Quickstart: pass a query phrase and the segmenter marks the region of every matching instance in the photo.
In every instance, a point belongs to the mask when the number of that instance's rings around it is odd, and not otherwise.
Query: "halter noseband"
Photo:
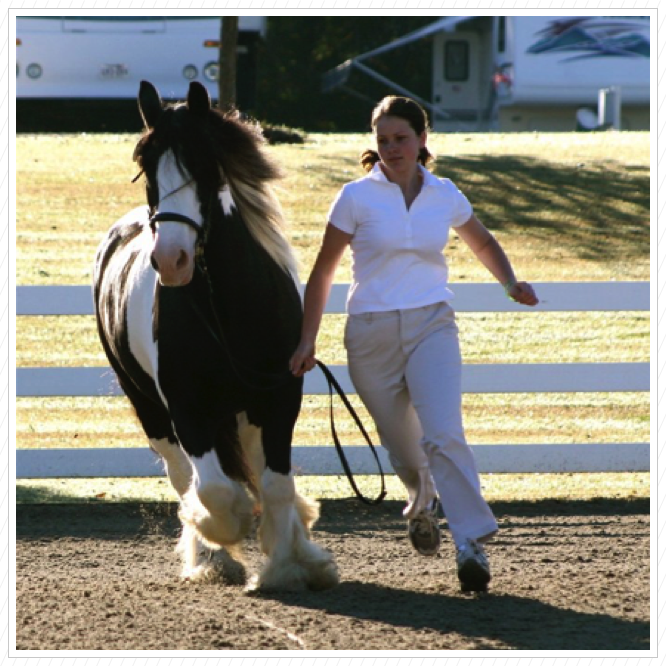
[[[174,212],[163,212],[161,213],[156,213],[149,218],[149,226],[154,235],[156,232],[156,224],[160,222],[176,222],[184,224],[195,230],[197,237],[195,248],[195,260],[200,263],[203,262],[204,245],[206,238],[206,230],[203,224],[200,225],[190,217]]]
[[[200,241],[203,235],[203,225],[200,225],[191,218],[181,214],[173,212],[163,212],[161,213],[157,213],[150,217],[149,222],[151,230],[155,233],[156,231],[156,224],[160,222],[176,222],[185,224],[191,227],[197,232],[197,236]]]

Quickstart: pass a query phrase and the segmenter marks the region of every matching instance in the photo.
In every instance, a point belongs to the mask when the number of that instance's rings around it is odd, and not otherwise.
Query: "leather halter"
[[[160,212],[162,213],[157,213],[150,217],[149,222],[151,230],[155,233],[156,231],[156,224],[160,222],[176,222],[184,224],[194,229],[197,233],[197,237],[200,239],[203,235],[204,231],[203,226],[199,224],[189,217],[175,212]]]
[[[190,217],[174,212],[157,212],[149,218],[149,226],[154,235],[156,232],[156,224],[160,222],[175,222],[184,224],[195,230],[197,237],[195,248],[195,257],[198,262],[203,261],[203,248],[206,238],[206,231],[204,223],[199,224]]]

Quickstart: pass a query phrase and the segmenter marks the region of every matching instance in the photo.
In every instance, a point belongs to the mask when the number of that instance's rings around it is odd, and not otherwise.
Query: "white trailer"
[[[154,83],[165,99],[179,99],[183,97],[190,81],[197,80],[204,84],[213,98],[218,96],[218,69],[221,17],[153,16],[19,16],[16,20],[16,95],[18,100],[135,100],[140,81],[146,79]],[[239,16],[238,69],[246,75],[238,78],[243,84],[254,78],[254,43],[266,30],[266,17]],[[245,92],[239,89],[239,98]]]
[[[576,129],[579,109],[587,107],[596,115],[600,91],[613,87],[622,101],[621,124],[622,129],[649,129],[650,77],[650,17],[566,16],[457,16],[446,17],[390,43],[349,60],[325,75],[324,89],[347,86],[351,70],[357,69],[387,85],[399,93],[415,97],[406,87],[375,72],[368,63],[385,52],[425,38],[432,39],[432,99],[419,99],[430,110],[434,129],[453,131],[567,131]]]

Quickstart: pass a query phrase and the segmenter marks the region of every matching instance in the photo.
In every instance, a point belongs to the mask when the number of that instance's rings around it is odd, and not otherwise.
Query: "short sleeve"
[[[328,214],[328,221],[334,226],[342,231],[351,235],[354,235],[357,225],[357,221],[355,218],[352,196],[347,186],[344,186],[340,191],[332,204]]]
[[[471,204],[465,195],[451,182],[451,187],[455,201],[451,222],[451,226],[456,227],[461,226],[469,220],[473,213],[473,209]]]

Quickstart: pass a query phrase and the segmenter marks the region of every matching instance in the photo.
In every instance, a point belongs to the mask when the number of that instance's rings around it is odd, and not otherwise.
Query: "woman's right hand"
[[[316,365],[315,352],[315,347],[313,343],[301,341],[291,358],[289,364],[289,368],[293,375],[297,377],[301,377],[307,372],[313,369]]]
[[[307,372],[313,369],[316,365],[315,352],[315,343],[321,320],[329,294],[335,270],[345,249],[349,244],[352,237],[328,223],[323,241],[305,290],[303,320],[300,343],[289,361],[289,369],[295,377],[301,377]]]

